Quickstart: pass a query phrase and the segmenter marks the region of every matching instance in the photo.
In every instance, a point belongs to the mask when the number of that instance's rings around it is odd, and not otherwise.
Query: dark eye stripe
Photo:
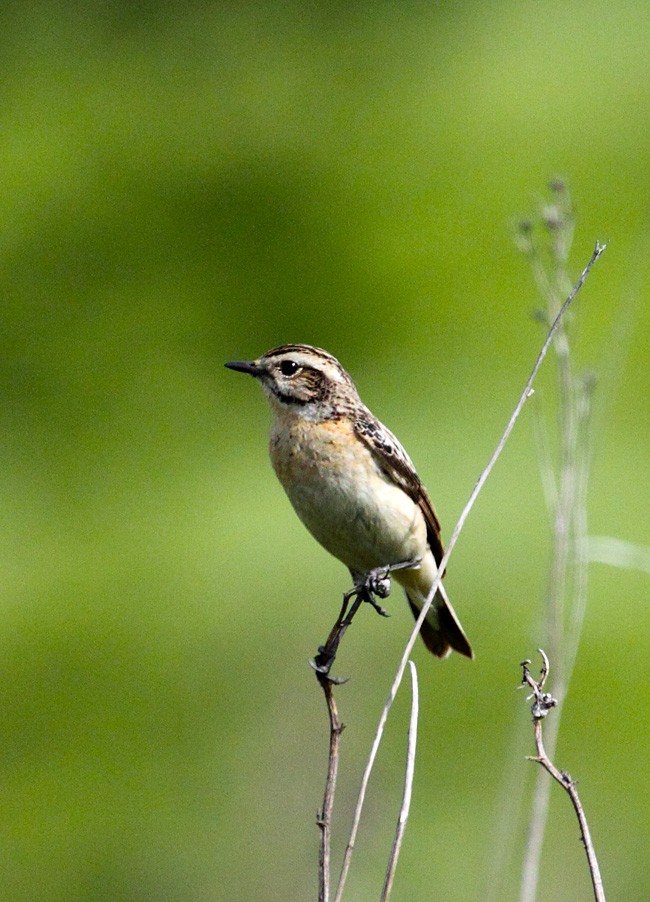
[[[299,406],[305,406],[312,399],[308,398],[299,398],[289,393],[283,392],[278,386],[272,386],[271,389],[278,399],[287,404],[291,404]]]

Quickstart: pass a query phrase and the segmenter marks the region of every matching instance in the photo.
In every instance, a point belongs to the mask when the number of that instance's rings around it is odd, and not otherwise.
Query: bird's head
[[[288,344],[270,350],[256,360],[249,362],[234,362],[225,364],[228,368],[254,376],[261,384],[273,407],[278,411],[292,412],[296,415],[312,420],[321,420],[343,415],[355,404],[359,403],[358,394],[352,381],[337,359],[323,349],[301,344]]]

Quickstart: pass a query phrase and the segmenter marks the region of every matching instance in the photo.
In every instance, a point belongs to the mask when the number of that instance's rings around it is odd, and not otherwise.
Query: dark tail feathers
[[[451,604],[443,599],[438,592],[420,629],[420,635],[429,651],[439,658],[447,657],[452,649],[471,659],[475,656],[458,618]],[[415,619],[419,617],[420,609],[407,594],[407,598]]]

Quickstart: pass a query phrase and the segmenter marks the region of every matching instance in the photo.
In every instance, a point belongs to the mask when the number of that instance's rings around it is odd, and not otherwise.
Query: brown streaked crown
[[[350,377],[336,358],[325,350],[304,344],[288,344],[269,350],[255,362],[257,376],[271,401],[285,408],[303,409],[303,413],[313,419],[326,419],[340,416],[349,411],[354,404],[360,403],[356,389]]]
[[[342,370],[344,370],[337,358],[325,350],[317,347],[304,344],[286,344],[267,351],[262,357],[266,359],[277,357],[282,357],[287,354],[292,354],[292,353],[308,355],[321,360],[327,361]]]

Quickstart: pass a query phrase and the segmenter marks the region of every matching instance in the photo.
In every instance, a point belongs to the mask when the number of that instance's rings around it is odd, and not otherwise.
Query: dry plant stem
[[[417,673],[415,664],[409,660],[412,688],[412,696],[411,713],[408,733],[405,778],[402,802],[397,822],[395,835],[388,863],[385,880],[379,902],[387,902],[391,893],[398,860],[409,814],[412,792],[415,764],[419,707],[419,695]]]
[[[586,496],[590,457],[588,426],[590,411],[590,384],[577,379],[573,371],[569,342],[565,327],[562,323],[553,340],[558,372],[560,463],[555,497],[547,496],[552,514],[553,553],[547,600],[548,637],[555,666],[555,694],[561,706],[566,697],[579,641],[586,604],[587,586],[587,566],[585,547],[587,533]],[[542,851],[550,800],[550,783],[540,771],[535,783],[522,875],[519,902],[533,902],[537,897]],[[546,298],[549,314],[553,316],[560,306],[561,293],[568,283],[566,264],[573,234],[571,221],[561,214],[549,231],[553,239],[552,252],[553,269],[549,275],[535,245],[531,241],[531,264],[540,293]],[[562,706],[545,731],[550,757],[555,755],[560,727]],[[551,456],[548,447],[542,462],[542,478],[548,485],[552,472]]]
[[[368,783],[383,733],[388,715],[402,680],[412,650],[436,592],[440,590],[444,597],[444,590],[441,579],[459,536],[478,496],[502,452],[504,447],[527,400],[532,393],[532,385],[562,320],[564,314],[581,288],[595,263],[607,247],[597,242],[590,259],[559,311],[549,330],[530,375],[495,451],[480,476],[462,512],[450,539],[446,551],[441,560],[430,590],[404,651],[380,718],[366,768],[363,775],[350,835],[346,849],[336,894],[334,902],[340,902],[349,870]]]
[[[537,756],[529,756],[529,760],[537,762],[559,783],[569,796],[579,822],[581,833],[581,840],[584,846],[588,862],[595,902],[606,902],[602,880],[587,820],[577,791],[575,782],[567,772],[558,770],[549,757],[544,746],[542,728],[542,722],[551,708],[557,706],[557,701],[550,694],[542,692],[548,673],[548,659],[540,648],[544,663],[539,682],[535,681],[528,670],[528,661],[522,662],[523,674],[523,682],[528,684],[533,690],[531,698],[535,699],[532,709],[535,743],[537,752]]]
[[[549,619],[549,636],[556,665],[556,697],[561,705],[566,697],[577,650],[586,605],[587,583],[587,567],[584,549],[587,531],[586,514],[586,494],[589,466],[589,447],[586,438],[589,413],[589,399],[586,386],[582,387],[583,395],[577,400],[574,396],[575,390],[568,391],[565,380],[560,378],[560,392],[562,419],[562,461],[559,490],[553,506],[555,511],[553,529],[554,549],[548,599]],[[537,896],[542,852],[550,799],[550,783],[540,771],[535,783],[519,898],[521,902],[534,902]],[[547,743],[551,757],[555,755],[561,720],[561,707],[547,729]],[[568,579],[573,575],[571,629],[567,635],[565,605],[569,592]],[[563,357],[559,358],[560,369],[564,367]],[[550,469],[550,456],[547,460]]]
[[[365,598],[364,592],[359,592],[356,596],[354,602],[348,611],[349,596],[345,595],[339,615],[324,646],[320,647],[314,663],[317,679],[323,690],[328,710],[330,729],[327,775],[322,806],[317,815],[317,822],[320,832],[319,863],[319,902],[329,902],[330,895],[331,847],[331,824],[338,770],[340,738],[344,726],[340,720],[334,694],[334,686],[341,681],[329,677],[329,671],[334,660],[341,640],[352,620]]]
[[[529,759],[537,762],[565,789],[571,800],[579,822],[582,842],[585,848],[589,866],[595,902],[606,902],[602,880],[586,817],[576,787],[575,783],[566,771],[559,771],[547,756],[543,742],[541,720],[536,720],[534,726],[537,755]]]
[[[328,709],[330,725],[330,732],[327,776],[322,807],[317,816],[317,821],[321,834],[319,854],[319,902],[329,902],[330,896],[331,829],[331,823],[338,769],[340,735],[344,727],[339,718],[334,693],[334,684],[325,675],[316,674],[323,689]]]

